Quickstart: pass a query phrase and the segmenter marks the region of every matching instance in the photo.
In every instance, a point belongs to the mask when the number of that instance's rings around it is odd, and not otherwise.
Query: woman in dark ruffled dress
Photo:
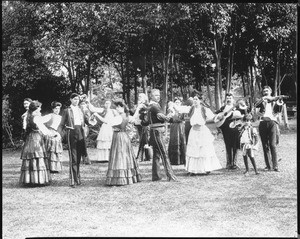
[[[114,103],[119,114],[109,121],[108,121],[97,113],[94,113],[95,116],[99,118],[102,122],[106,124],[110,124],[113,128],[113,135],[111,148],[109,156],[108,171],[107,170],[106,185],[117,186],[126,185],[136,183],[141,181],[141,176],[139,170],[138,165],[131,142],[130,138],[126,132],[126,127],[129,121],[128,109],[126,105],[122,100],[119,100]]]
[[[58,134],[54,134],[49,131],[43,123],[43,120],[40,112],[41,108],[41,103],[37,101],[32,101],[29,106],[27,120],[26,133],[26,137],[24,145],[21,154],[21,158],[22,162],[20,180],[20,184],[24,186],[42,186],[50,184],[51,178],[47,154],[45,146],[44,136],[58,137]]]
[[[182,101],[178,98],[174,98],[174,103],[170,105],[169,111],[170,115],[173,119],[171,124],[170,125],[170,137],[168,150],[168,154],[170,161],[171,165],[180,165],[185,164],[186,142],[185,136],[184,115],[175,110],[171,105],[175,104],[180,107]]]
[[[46,141],[45,141],[47,153],[48,153],[50,170],[51,173],[57,173],[61,171],[62,171],[62,155],[63,149],[61,137],[59,134],[57,137],[46,136]],[[59,114],[62,104],[59,102],[55,101],[51,103],[51,106],[53,113],[47,115],[42,117],[44,118],[46,126],[52,134],[56,134],[57,133],[57,129],[60,123],[62,118]]]

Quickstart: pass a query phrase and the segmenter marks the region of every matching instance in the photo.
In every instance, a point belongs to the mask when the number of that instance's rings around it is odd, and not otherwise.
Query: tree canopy
[[[138,91],[148,92],[150,88],[158,88],[162,90],[162,103],[164,110],[167,102],[177,94],[187,98],[192,88],[206,93],[207,103],[214,109],[218,109],[221,105],[225,93],[233,90],[233,79],[240,79],[243,83],[243,92],[255,99],[257,91],[264,85],[270,85],[276,95],[286,92],[295,98],[297,94],[289,89],[290,85],[296,85],[296,30],[297,3],[119,3],[41,2],[5,1],[2,4],[2,72],[3,96],[12,110],[10,124],[14,124],[15,134],[19,131],[22,123],[16,123],[23,111],[22,106],[23,98],[28,97],[39,99],[45,105],[44,110],[49,110],[50,101],[58,100],[67,105],[70,92],[87,93],[94,89],[102,89],[101,94],[108,88],[121,94],[129,106],[136,103]],[[121,89],[113,89],[117,81],[121,85]]]

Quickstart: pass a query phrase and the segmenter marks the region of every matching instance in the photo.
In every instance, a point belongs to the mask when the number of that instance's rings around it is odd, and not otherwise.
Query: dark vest
[[[207,119],[206,114],[206,107],[205,106],[201,104],[201,113],[204,120],[206,121],[206,117]],[[189,118],[193,115],[195,108],[193,105],[190,110],[188,116],[189,114]]]
[[[157,118],[157,114],[159,113],[163,113],[159,104],[154,104],[156,103],[152,104],[151,104],[149,109],[148,112],[149,123],[151,124],[162,123],[163,125],[164,121],[165,120],[160,120]]]

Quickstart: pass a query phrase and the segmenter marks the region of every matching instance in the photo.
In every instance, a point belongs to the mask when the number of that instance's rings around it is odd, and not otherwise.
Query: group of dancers
[[[73,188],[81,185],[80,165],[81,159],[89,164],[86,142],[86,127],[96,120],[102,124],[97,138],[98,160],[108,162],[105,184],[113,186],[118,185],[126,185],[141,182],[142,177],[139,168],[139,161],[152,160],[152,181],[158,181],[163,178],[159,166],[162,162],[168,181],[179,181],[172,168],[175,165],[184,165],[188,175],[193,176],[198,174],[207,175],[214,171],[222,168],[213,144],[215,138],[206,124],[211,123],[216,124],[222,132],[226,150],[226,169],[231,170],[237,169],[236,160],[238,149],[242,151],[245,167],[245,174],[249,175],[248,157],[253,165],[255,174],[259,174],[254,158],[254,152],[258,145],[258,135],[260,135],[266,166],[265,170],[279,172],[276,147],[279,141],[279,129],[276,115],[281,111],[283,102],[281,97],[271,97],[272,90],[269,86],[263,88],[263,97],[254,104],[255,109],[250,109],[245,100],[234,101],[232,93],[226,93],[225,105],[213,113],[203,102],[201,93],[195,91],[184,105],[179,97],[169,104],[165,115],[160,105],[160,91],[156,89],[151,89],[150,100],[143,92],[139,96],[139,100],[135,109],[130,111],[122,99],[114,101],[114,109],[111,108],[111,101],[107,100],[104,107],[95,107],[85,98],[74,92],[70,96],[71,105],[60,114],[62,104],[58,102],[52,102],[51,106],[53,113],[42,116],[40,111],[42,105],[39,101],[26,98],[23,105],[27,111],[22,115],[24,134],[24,143],[21,154],[22,161],[20,183],[25,186],[42,186],[51,184],[51,174],[62,171],[62,142],[63,138],[68,145],[69,159],[69,186]],[[130,122],[136,126],[139,136],[139,148],[136,156],[126,129]],[[170,137],[168,149],[165,144],[166,121],[170,123]],[[252,126],[253,118],[253,111],[259,115],[259,124],[258,131]],[[147,149],[151,149],[151,154],[147,153]]]

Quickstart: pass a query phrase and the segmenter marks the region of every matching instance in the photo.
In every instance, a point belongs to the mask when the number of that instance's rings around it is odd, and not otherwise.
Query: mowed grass
[[[255,158],[260,174],[256,176],[249,161],[251,171],[248,177],[243,175],[244,165],[240,151],[238,155],[238,164],[241,168],[233,172],[223,169],[213,172],[207,176],[199,176],[191,177],[187,176],[183,165],[172,166],[180,182],[167,182],[162,165],[161,172],[164,176],[163,180],[158,182],[151,182],[151,162],[139,162],[140,168],[143,178],[141,183],[119,187],[107,187],[104,183],[108,163],[95,163],[81,166],[81,173],[83,185],[74,189],[68,186],[68,153],[64,150],[64,169],[62,173],[53,175],[51,186],[35,188],[21,188],[18,183],[21,165],[20,152],[3,151],[3,174],[2,179],[3,191],[3,239],[13,239],[29,237],[109,237],[113,236],[122,237],[211,237],[297,237],[297,165],[296,161],[297,135],[295,131],[282,134],[278,148],[278,154],[282,159],[279,163],[280,172],[263,172],[265,166],[261,147]],[[226,164],[224,143],[221,134],[215,141],[215,148],[221,163],[224,168]],[[96,149],[89,148],[90,159],[95,158]]]

